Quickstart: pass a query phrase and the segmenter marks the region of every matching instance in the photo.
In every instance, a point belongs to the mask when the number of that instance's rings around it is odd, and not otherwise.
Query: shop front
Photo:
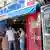
[[[15,46],[16,46],[16,49],[21,50],[23,49],[23,50],[26,49],[26,50],[30,50],[30,49],[34,50],[35,47],[34,47],[35,45],[34,45],[34,33],[35,33],[35,29],[33,28],[33,30],[32,30],[32,26],[34,26],[35,25],[36,28],[36,5],[37,5],[37,3],[34,4],[34,5],[28,6],[23,8],[19,4],[16,3],[11,5],[8,5],[8,9],[6,9],[6,11],[5,11],[5,8],[4,11],[2,10],[2,11],[0,11],[1,13],[0,13],[1,15],[5,15],[5,16],[8,17],[3,19],[1,18],[1,21],[6,20],[7,21],[7,24],[5,24],[5,22],[4,23],[6,26],[4,26],[4,30],[6,30],[6,27],[9,28],[9,26],[11,26],[11,28],[13,28],[13,32],[15,30],[15,32],[18,32],[18,30],[20,30],[20,27],[25,35],[25,36],[22,36],[22,39],[20,39],[20,36],[19,33],[16,34],[14,34],[14,37],[15,37]],[[5,34],[4,37],[3,36],[1,41],[2,42],[2,49],[5,50],[5,49],[7,50],[9,49],[8,46],[10,45],[8,44],[8,39],[5,37]],[[32,31],[31,33],[31,37],[30,37],[30,30]],[[12,45],[11,48],[12,48],[12,50],[13,50],[13,44],[11,44]],[[31,24],[29,25],[29,22],[31,22]],[[2,31],[6,33],[6,31]],[[34,33],[32,34],[32,32],[34,31]],[[21,33],[21,31],[19,31]],[[23,37],[25,38],[23,39]],[[33,4],[31,3],[31,4]],[[16,6],[18,6],[16,7]],[[14,7],[12,8],[12,7]],[[29,16],[29,15],[31,15]],[[31,29],[29,30],[29,29]],[[23,41],[23,40],[25,40]],[[5,44],[5,43],[7,43]],[[35,22],[34,21],[35,21]],[[28,22],[28,23],[27,22]],[[33,23],[33,24],[32,23]],[[35,23],[35,24],[34,23]],[[3,24],[2,24],[3,25]],[[28,24],[28,25],[27,24]],[[32,25],[31,25],[32,24]],[[22,41],[22,42],[21,41]],[[31,46],[32,45],[32,46]]]

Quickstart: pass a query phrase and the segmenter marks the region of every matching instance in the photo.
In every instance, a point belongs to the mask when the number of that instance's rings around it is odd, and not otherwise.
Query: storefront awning
[[[28,7],[20,8],[19,10],[18,8],[21,6],[16,7],[17,6],[17,4],[8,5],[8,8],[7,9],[2,9],[0,10],[0,15],[6,15],[4,16],[6,20],[6,18],[12,18],[16,16],[16,17],[19,17],[20,15],[29,14],[29,13],[34,13],[36,11],[36,5],[37,5],[37,3],[35,3],[34,5]],[[6,17],[5,16],[6,16]],[[3,18],[3,17],[2,17]]]

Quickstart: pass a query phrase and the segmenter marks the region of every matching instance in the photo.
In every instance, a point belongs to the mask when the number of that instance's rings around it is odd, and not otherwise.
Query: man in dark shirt
[[[19,34],[19,30],[17,30],[17,33],[15,35],[16,47],[17,50],[20,50],[20,43],[19,39],[20,35]]]

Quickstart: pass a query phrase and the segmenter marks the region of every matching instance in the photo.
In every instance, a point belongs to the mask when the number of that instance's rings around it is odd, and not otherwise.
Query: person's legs
[[[12,41],[14,49],[15,50],[16,50],[16,48],[15,41]]]
[[[11,41],[7,42],[9,43],[9,49],[7,50],[11,50]]]
[[[22,39],[20,39],[20,46],[21,50],[22,50],[26,49],[24,47],[25,41]]]

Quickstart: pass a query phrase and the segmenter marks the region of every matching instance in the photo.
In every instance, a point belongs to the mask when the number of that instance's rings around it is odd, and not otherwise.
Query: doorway
[[[15,29],[16,32],[19,28],[22,28],[26,34],[26,26],[25,28],[26,22],[26,17],[24,16],[22,17],[17,18],[19,19],[14,18],[16,19],[8,19],[8,25],[9,25],[13,28]],[[18,40],[19,36],[18,38],[19,34],[17,37],[17,34],[14,35],[15,37],[16,49],[19,50],[20,50],[20,41]],[[25,46],[25,45],[24,44],[24,46]]]

